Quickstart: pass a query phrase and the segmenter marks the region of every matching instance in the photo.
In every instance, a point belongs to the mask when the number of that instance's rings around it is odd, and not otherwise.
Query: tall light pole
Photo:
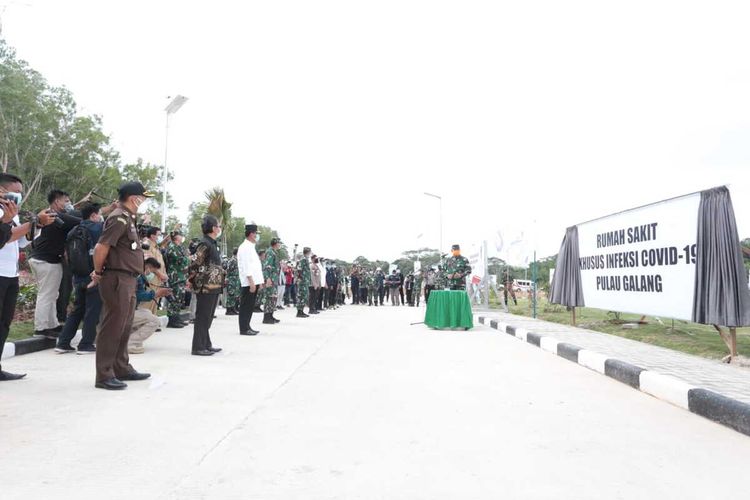
[[[176,95],[165,109],[166,115],[165,140],[165,152],[163,170],[163,177],[162,181],[163,189],[161,230],[163,234],[166,230],[167,206],[167,193],[168,171],[167,163],[168,153],[168,142],[169,122],[170,116],[178,111],[188,99],[180,95]]]
[[[443,250],[443,233],[442,210],[442,197],[431,193],[424,192],[425,195],[431,197],[435,198],[439,200],[439,209],[440,231],[440,247],[438,251],[439,255]]]

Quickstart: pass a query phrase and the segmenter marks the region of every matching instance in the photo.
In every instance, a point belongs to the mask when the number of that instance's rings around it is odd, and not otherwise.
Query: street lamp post
[[[162,184],[163,188],[162,207],[162,213],[161,230],[163,234],[166,230],[167,206],[167,193],[168,171],[167,163],[168,153],[168,143],[169,121],[170,115],[176,113],[188,99],[180,95],[176,95],[165,109],[166,115],[165,140],[165,147]]]
[[[442,197],[431,193],[424,192],[425,195],[431,197],[435,198],[439,200],[439,209],[440,231],[440,246],[438,252],[440,254],[443,250],[443,233],[442,210]]]

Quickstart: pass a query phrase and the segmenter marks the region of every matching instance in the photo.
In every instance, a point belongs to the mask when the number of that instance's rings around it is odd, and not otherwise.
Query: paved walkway
[[[746,403],[750,403],[750,369],[724,363],[612,335],[579,328],[491,310],[482,314],[500,322],[520,327],[532,332],[548,335],[562,342],[566,342],[610,356],[650,370],[673,376],[693,385],[711,390]]]
[[[126,391],[112,393],[93,389],[93,357],[42,352],[13,358],[4,363],[10,371],[29,372],[28,380],[0,384],[0,499],[34,499],[307,499],[586,499],[621,498],[698,499],[742,496],[741,484],[721,479],[743,477],[750,455],[749,438],[482,325],[469,332],[439,332],[408,323],[421,321],[424,309],[348,306],[308,319],[295,319],[291,310],[281,312],[282,324],[262,327],[259,337],[237,336],[234,317],[218,316],[213,333],[214,343],[225,351],[206,359],[189,355],[190,331],[165,330],[147,343],[147,353],[132,358],[136,368],[154,373],[153,380],[131,384]]]

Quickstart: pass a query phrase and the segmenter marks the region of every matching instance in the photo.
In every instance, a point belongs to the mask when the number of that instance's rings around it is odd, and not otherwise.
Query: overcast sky
[[[223,185],[237,215],[278,229],[286,243],[312,246],[319,255],[349,259],[356,257],[395,259],[401,251],[439,243],[438,201],[422,194],[428,191],[443,196],[443,251],[455,242],[467,248],[502,231],[507,242],[521,233],[542,257],[556,253],[567,226],[638,205],[726,183],[730,183],[741,237],[750,237],[750,4],[746,1],[509,1],[287,1],[209,2],[0,0],[4,36],[20,55],[55,84],[70,87],[84,113],[100,115],[124,161],[164,162],[164,110],[170,95],[183,94],[191,99],[171,120],[168,163],[177,178],[171,186],[181,214],[209,188]]]

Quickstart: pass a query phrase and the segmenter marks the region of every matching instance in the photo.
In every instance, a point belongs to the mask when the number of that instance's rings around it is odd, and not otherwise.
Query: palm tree
[[[207,213],[216,217],[223,228],[221,239],[222,252],[225,256],[227,252],[226,243],[226,234],[230,233],[235,228],[229,227],[232,224],[231,209],[232,204],[227,201],[224,192],[223,188],[215,187],[205,193],[208,204]]]

